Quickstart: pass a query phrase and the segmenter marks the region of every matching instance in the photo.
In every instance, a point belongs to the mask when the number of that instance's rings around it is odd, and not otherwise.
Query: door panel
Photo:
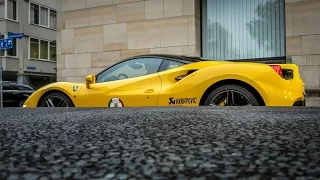
[[[118,103],[118,107],[124,106],[125,107],[150,106],[156,106],[161,88],[161,82],[159,77],[157,73],[150,75],[128,79],[109,82],[101,83],[97,83],[90,85],[90,89],[86,88],[86,86],[82,87],[79,93],[78,98],[79,105],[82,107],[106,107],[111,106]],[[116,103],[117,99],[113,99],[116,101],[114,102],[110,102],[113,98],[117,98],[121,101]]]
[[[175,61],[165,60],[164,59],[163,67],[164,65],[163,69],[160,70],[163,72],[159,72],[159,74],[162,84],[162,88],[161,92],[163,92],[165,93],[167,89],[172,87],[174,84],[178,82],[179,81],[175,80],[176,77],[185,75],[189,70],[184,68],[180,68],[180,66],[186,65],[184,63]]]
[[[98,74],[96,78],[96,83],[90,85],[89,89],[85,86],[81,87],[78,98],[79,105],[83,107],[87,106],[94,107],[122,107],[151,106],[156,106],[157,104],[159,94],[162,86],[160,78],[158,74],[158,70],[162,62],[162,59],[156,58],[147,58],[133,58],[119,63]]]
[[[162,72],[159,72],[159,76],[161,80],[162,84],[162,88],[160,93],[159,98],[157,105],[158,106],[196,106],[197,104],[197,99],[194,93],[190,93],[189,89],[192,85],[185,83],[181,84],[179,81],[188,74],[193,72],[193,68],[187,68],[184,63],[182,63],[166,60],[169,61],[165,63],[168,65],[164,68]],[[180,76],[180,80],[179,79]]]

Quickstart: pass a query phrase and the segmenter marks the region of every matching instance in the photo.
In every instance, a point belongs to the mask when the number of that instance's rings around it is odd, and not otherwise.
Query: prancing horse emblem
[[[73,89],[74,93],[76,90],[77,92],[78,86],[74,86]]]

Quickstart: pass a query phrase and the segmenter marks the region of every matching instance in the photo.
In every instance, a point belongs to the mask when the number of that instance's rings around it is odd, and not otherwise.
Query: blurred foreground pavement
[[[139,108],[99,109],[32,109],[8,108],[0,109],[0,179],[150,179],[222,179],[226,178],[241,179],[270,179],[274,178],[291,179],[315,179],[320,177],[320,108],[310,107],[278,108],[252,107],[228,107],[222,108],[199,107],[195,108]]]

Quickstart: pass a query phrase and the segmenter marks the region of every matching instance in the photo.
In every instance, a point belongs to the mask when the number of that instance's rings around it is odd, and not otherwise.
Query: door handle
[[[149,89],[144,92],[146,93],[151,93],[155,91],[153,89]]]

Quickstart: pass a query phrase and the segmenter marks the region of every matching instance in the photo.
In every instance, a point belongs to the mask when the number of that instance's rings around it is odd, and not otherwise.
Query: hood
[[[39,91],[43,90],[58,89],[63,90],[61,89],[68,91],[72,91],[74,87],[78,87],[76,88],[79,89],[83,86],[85,85],[85,83],[81,83],[67,82],[54,82],[56,83],[52,83],[44,86],[37,90]]]

